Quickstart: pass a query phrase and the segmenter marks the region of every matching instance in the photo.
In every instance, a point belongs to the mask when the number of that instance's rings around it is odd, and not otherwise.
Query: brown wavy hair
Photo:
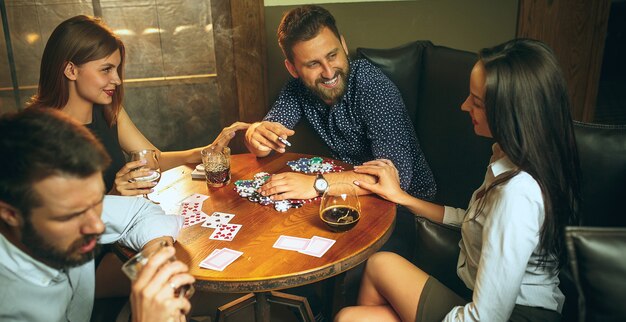
[[[28,107],[40,107],[61,109],[67,104],[69,97],[69,82],[63,73],[69,61],[79,66],[88,62],[108,57],[119,49],[121,57],[121,64],[116,68],[122,84],[117,87],[112,99],[112,103],[105,109],[105,115],[108,125],[112,126],[116,123],[118,113],[120,109],[124,94],[123,85],[123,75],[125,56],[125,48],[122,40],[109,29],[100,18],[83,15],[79,15],[64,21],[55,28],[46,44],[43,54],[41,63],[38,90],[28,103]]]

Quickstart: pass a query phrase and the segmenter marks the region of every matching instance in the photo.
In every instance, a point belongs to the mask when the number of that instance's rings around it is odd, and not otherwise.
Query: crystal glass
[[[168,245],[164,241],[145,249],[138,253],[133,257],[123,264],[122,271],[128,276],[131,281],[134,281],[143,267],[145,266],[151,256],[159,251]],[[179,286],[175,291],[175,296],[184,296],[190,298],[195,292],[195,288],[190,284],[186,285]],[[172,262],[176,260],[176,256],[172,256],[169,260]]]
[[[328,225],[331,230],[338,232],[346,231],[354,227],[358,222],[360,218],[361,212],[360,204],[356,190],[351,184],[345,183],[335,183],[328,186],[322,197],[320,207],[320,217],[322,221]]]
[[[147,149],[143,149],[145,150],[132,151],[129,153],[130,161],[146,160],[146,164],[131,171],[136,171],[142,169],[148,169],[153,171],[152,175],[134,178],[133,181],[140,181],[159,182],[161,175],[160,168],[157,156],[155,150]],[[148,194],[143,194],[144,198],[148,199],[154,203],[158,204],[158,202],[149,199]]]
[[[231,179],[230,164],[230,148],[225,147],[220,151],[216,150],[211,145],[201,151],[201,156],[205,171],[207,186],[210,188],[219,188],[228,185]]]

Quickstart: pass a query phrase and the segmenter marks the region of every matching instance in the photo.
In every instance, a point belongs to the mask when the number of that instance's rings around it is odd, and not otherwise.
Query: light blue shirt
[[[81,322],[89,321],[94,303],[95,281],[94,260],[80,266],[61,270],[52,268],[34,259],[20,250],[0,234],[0,321],[77,321]],[[100,240],[101,245],[117,242],[138,251],[150,240],[164,236],[177,237],[182,224],[182,217],[174,215],[166,215],[160,207],[142,198],[113,196],[105,196],[102,217],[106,229]]]
[[[500,149],[496,143],[493,148],[493,155],[482,186],[473,194],[468,211],[449,207],[445,208],[444,223],[461,226],[462,239],[459,244],[461,249],[457,265],[457,274],[473,292],[472,301],[464,306],[457,306],[445,317],[444,321],[508,321],[515,304],[543,308],[560,312],[564,301],[564,296],[558,288],[559,280],[556,271],[538,267],[538,261],[541,256],[539,245],[540,231],[544,221],[544,204],[541,189],[533,177],[523,171],[489,192],[482,198],[487,198],[481,215],[476,216],[476,209],[480,203],[476,193],[492,184],[497,176],[516,169],[516,167]],[[554,258],[547,266],[553,267],[557,264]]]

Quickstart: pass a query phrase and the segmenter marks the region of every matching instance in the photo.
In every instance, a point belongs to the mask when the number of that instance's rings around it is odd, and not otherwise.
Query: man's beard
[[[64,251],[54,247],[37,232],[32,225],[29,220],[25,220],[24,226],[22,230],[22,242],[31,253],[34,258],[45,263],[50,266],[58,269],[63,268],[69,268],[79,266],[93,259],[99,250],[99,244],[92,251],[82,254],[79,253],[79,249],[94,239],[99,238],[99,235],[86,235],[72,243],[68,249]]]
[[[331,79],[338,76],[338,83],[335,87],[330,89],[326,88],[320,84],[324,82],[324,78],[318,78],[313,86],[305,83],[305,86],[310,90],[318,97],[325,102],[331,102],[330,106],[336,103],[342,98],[345,93],[347,89],[347,74],[348,76],[350,71],[349,64],[346,64],[345,72],[343,69],[336,69],[335,75]]]

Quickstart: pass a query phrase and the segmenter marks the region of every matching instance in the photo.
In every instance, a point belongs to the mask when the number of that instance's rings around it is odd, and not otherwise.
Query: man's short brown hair
[[[340,40],[340,34],[336,25],[335,19],[329,11],[319,6],[308,5],[293,9],[284,15],[277,30],[277,36],[279,44],[286,58],[293,63],[293,54],[292,49],[295,44],[301,41],[306,41],[311,39],[318,35],[321,30],[325,27],[329,28],[335,35]]]
[[[62,112],[54,109],[40,108],[28,108],[20,112],[4,114],[0,118],[0,200],[16,208],[23,216],[28,217],[32,209],[40,205],[40,200],[33,188],[34,184],[54,175],[86,178],[105,169],[110,164],[110,158],[102,145],[88,129]]]

